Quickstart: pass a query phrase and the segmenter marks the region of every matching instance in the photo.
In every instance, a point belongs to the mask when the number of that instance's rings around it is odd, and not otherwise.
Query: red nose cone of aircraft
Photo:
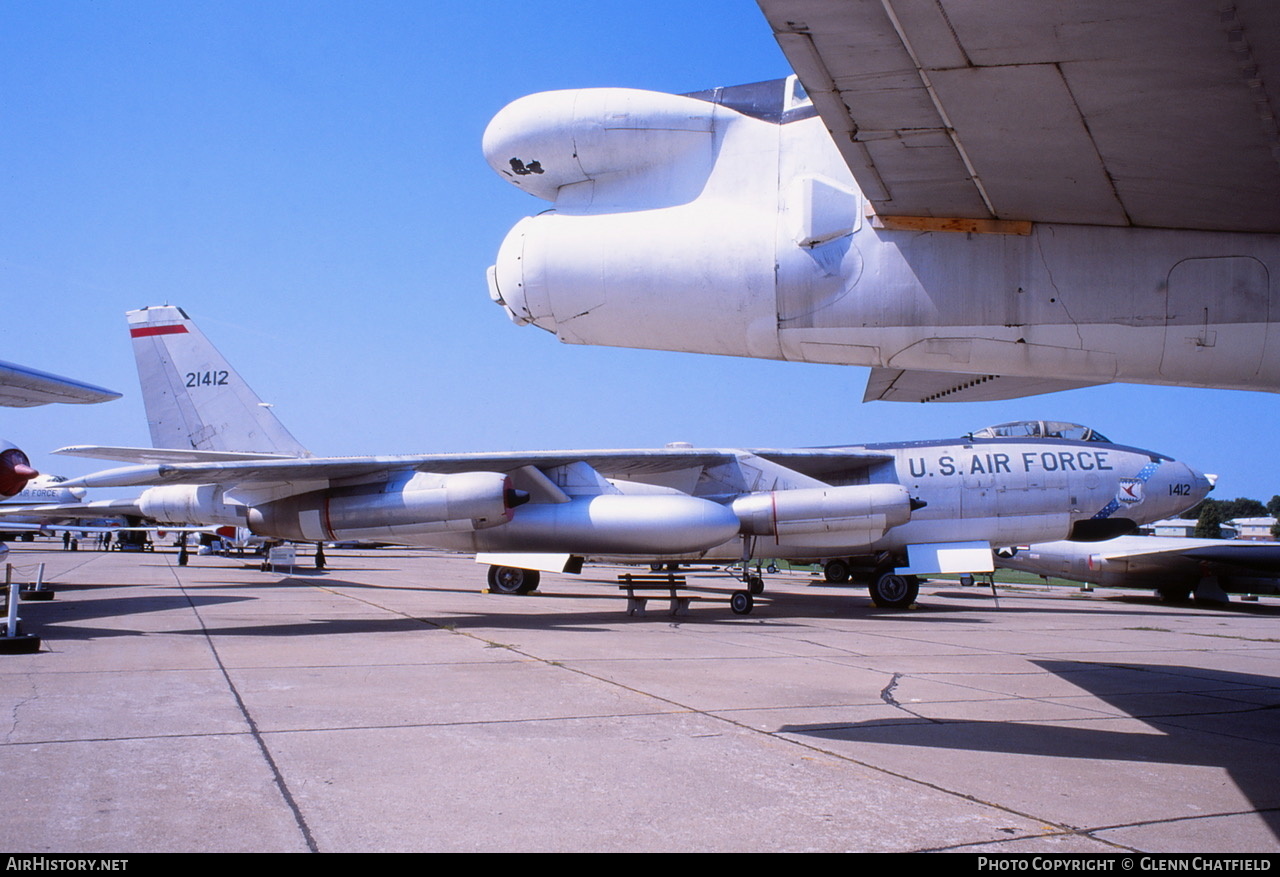
[[[25,488],[30,479],[40,474],[29,465],[29,460],[23,451],[12,447],[0,453],[0,495],[11,496],[18,494]]]

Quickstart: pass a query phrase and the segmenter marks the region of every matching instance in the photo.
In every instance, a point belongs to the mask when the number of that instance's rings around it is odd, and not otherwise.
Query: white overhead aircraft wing
[[[0,362],[0,406],[13,407],[31,407],[54,403],[75,403],[84,404],[104,402],[120,398],[120,393],[68,378],[7,362]]]
[[[1082,0],[1024,3],[963,0],[757,0],[787,56],[878,217],[937,217],[1257,232],[1280,232],[1280,75],[1280,6],[1265,0],[1126,0]]]

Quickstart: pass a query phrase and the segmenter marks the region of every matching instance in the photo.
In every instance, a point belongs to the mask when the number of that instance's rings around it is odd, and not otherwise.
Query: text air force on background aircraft
[[[538,325],[567,342],[873,366],[866,398],[912,401],[990,400],[1115,381],[1280,391],[1280,121],[1280,18],[1270,2],[1187,0],[1057,3],[903,3],[896,0],[759,0],[798,78],[677,96],[615,87],[549,92],[518,99],[495,116],[484,136],[485,157],[502,177],[555,207],[519,222],[506,238],[490,273],[490,294],[517,323]]]
[[[324,458],[310,456],[180,309],[163,305],[127,314],[155,448],[78,447],[64,451],[136,464],[74,479],[66,486],[146,488],[132,505],[154,522],[239,526],[260,536],[297,541],[370,540],[489,553],[491,585],[526,590],[537,574],[503,579],[494,570],[563,568],[568,556],[644,561],[729,561],[751,558],[870,562],[872,597],[882,605],[905,605],[915,599],[914,573],[991,569],[990,546],[1066,538],[1099,540],[1176,513],[1205,497],[1210,480],[1187,465],[1155,453],[1115,444],[1092,430],[1070,424],[1027,422],[991,428],[957,439],[810,449],[667,448],[624,450],[581,450]]]

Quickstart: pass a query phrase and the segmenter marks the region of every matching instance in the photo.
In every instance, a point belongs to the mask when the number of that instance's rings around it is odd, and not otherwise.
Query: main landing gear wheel
[[[826,581],[830,583],[843,583],[848,581],[850,577],[850,568],[848,563],[842,560],[836,559],[827,562],[824,567],[824,576]]]
[[[730,602],[730,607],[733,613],[739,615],[747,615],[752,611],[754,602],[750,591],[736,591],[731,595]]]
[[[750,595],[758,595],[764,593],[764,585],[762,577],[758,575],[749,575],[747,578],[747,590]]]
[[[882,608],[907,608],[917,599],[919,587],[919,582],[916,576],[898,574],[890,569],[877,571],[870,585],[870,596],[876,606]]]
[[[1166,587],[1157,589],[1157,592],[1162,601],[1175,605],[1187,604],[1191,600],[1192,589],[1187,587]]]
[[[536,589],[540,579],[539,571],[512,567],[490,565],[488,573],[488,581],[490,592],[513,595],[520,595],[529,593]]]

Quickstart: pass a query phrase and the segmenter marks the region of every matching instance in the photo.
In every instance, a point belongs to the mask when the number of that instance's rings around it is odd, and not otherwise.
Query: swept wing
[[[119,393],[80,381],[7,362],[0,362],[0,406],[13,407],[31,407],[54,403],[71,403],[88,404],[108,401],[120,398]]]
[[[938,217],[1258,232],[1280,232],[1280,90],[1280,80],[1266,75],[1280,60],[1280,8],[1263,0],[1239,0],[1232,4],[1195,0],[1091,0],[1029,3],[886,0],[758,0],[770,25],[858,183],[879,216]]]
[[[650,476],[735,462],[741,451],[708,449],[639,449],[631,450],[573,450],[567,451],[488,453],[242,460],[161,463],[117,468],[69,480],[65,486],[120,487],[178,484],[265,485],[298,481],[375,480],[393,472],[425,472],[449,474],[477,471],[508,473],[530,466],[543,470],[580,463],[588,465],[605,477],[641,480]],[[813,476],[816,472],[848,471],[892,459],[889,455],[861,450],[792,451],[762,450],[757,455]],[[73,448],[58,450],[58,454],[72,452]]]

